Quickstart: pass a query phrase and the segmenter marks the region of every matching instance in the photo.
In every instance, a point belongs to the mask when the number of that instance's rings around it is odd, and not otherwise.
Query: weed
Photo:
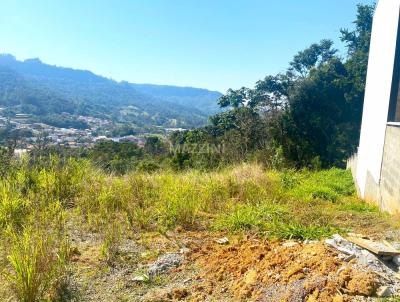
[[[351,200],[349,201],[343,201],[338,205],[338,209],[345,211],[364,212],[374,213],[378,213],[380,211],[379,210],[378,206],[374,205],[358,200]]]
[[[234,232],[241,231],[250,230],[254,230],[263,231],[268,224],[278,219],[282,219],[287,213],[287,211],[285,207],[281,205],[266,202],[262,204],[251,205],[247,204],[241,204],[234,206],[233,210],[229,213],[225,215],[220,216],[216,221],[214,225],[217,230],[226,230]]]
[[[10,235],[12,247],[8,259],[12,271],[5,273],[16,298],[20,301],[25,302],[33,302],[43,297],[44,292],[48,289],[56,279],[63,275],[65,267],[67,244],[60,242],[51,234],[47,232],[34,229],[25,229],[21,235],[14,233]]]
[[[119,248],[123,238],[123,231],[124,227],[127,228],[126,221],[123,217],[119,216],[115,216],[108,219],[102,227],[102,235],[101,233],[103,243],[102,246],[102,253],[107,263],[112,266],[117,257],[119,252]]]
[[[277,223],[270,226],[272,227],[265,233],[270,237],[281,239],[289,239],[310,240],[319,239],[330,236],[338,232],[338,229],[330,226],[326,226],[316,225],[307,226],[297,223]]]

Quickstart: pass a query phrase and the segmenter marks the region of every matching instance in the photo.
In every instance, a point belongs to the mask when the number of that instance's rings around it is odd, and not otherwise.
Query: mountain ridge
[[[43,97],[33,104],[29,101],[35,93],[28,88],[40,90],[40,95],[47,95],[51,100],[58,99],[71,106],[79,106],[79,114],[107,115],[115,121],[133,123],[139,126],[149,125],[154,126],[173,126],[189,128],[204,125],[207,121],[208,116],[219,111],[216,101],[222,94],[218,92],[200,88],[174,86],[170,85],[138,84],[121,81],[120,82],[97,75],[90,71],[46,64],[37,58],[20,61],[11,55],[3,54],[0,58],[0,64],[3,80],[7,73],[7,68],[22,78],[27,84],[22,90],[27,92],[23,97],[14,97],[14,104],[24,103],[24,108],[38,106]],[[10,88],[6,89],[4,84],[0,83],[0,105],[10,104],[10,96],[8,99]],[[47,114],[56,114],[52,108]],[[12,87],[15,94],[18,87]],[[29,110],[35,112],[36,108],[32,108]]]

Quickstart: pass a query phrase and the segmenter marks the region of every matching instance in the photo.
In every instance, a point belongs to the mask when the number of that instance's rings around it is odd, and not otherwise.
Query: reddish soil
[[[351,264],[339,260],[336,253],[320,242],[306,244],[300,243],[286,244],[253,239],[222,247],[210,239],[202,243],[191,246],[192,252],[188,262],[194,262],[202,269],[191,288],[186,289],[187,293],[184,298],[193,301],[204,301],[211,296],[219,301],[226,300],[275,301],[347,301],[352,296],[357,295],[368,296],[373,295],[378,285],[374,274],[370,272],[358,271],[352,268]]]

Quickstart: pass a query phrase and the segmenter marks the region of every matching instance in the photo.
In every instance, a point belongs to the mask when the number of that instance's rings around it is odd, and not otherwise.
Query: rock
[[[153,264],[149,265],[148,272],[149,276],[153,276],[158,275],[164,273],[173,268],[177,267],[181,264],[182,260],[182,255],[177,253],[171,253],[160,256]]]
[[[226,237],[221,238],[216,240],[217,243],[222,245],[227,244],[229,243],[229,239]]]
[[[184,247],[180,249],[179,252],[181,254],[186,254],[190,252],[190,249],[185,247]]]
[[[400,266],[400,255],[395,255],[397,256],[393,256],[392,261],[394,263],[398,266]]]
[[[298,243],[296,242],[286,242],[282,244],[282,246],[287,247],[292,247],[298,245]]]
[[[386,286],[382,286],[379,288],[378,289],[376,293],[378,297],[389,297],[392,293],[391,289],[389,288],[391,287]]]

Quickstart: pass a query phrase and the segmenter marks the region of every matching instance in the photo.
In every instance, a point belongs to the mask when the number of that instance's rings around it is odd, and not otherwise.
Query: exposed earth
[[[225,234],[205,232],[183,232],[178,228],[175,232],[163,235],[156,233],[141,234],[125,241],[120,248],[116,259],[107,263],[101,253],[101,245],[95,235],[77,236],[72,242],[74,246],[70,276],[65,287],[64,297],[68,296],[70,301],[256,301],[335,301],[378,301],[377,296],[388,282],[387,277],[355,259],[344,259],[340,252],[321,241],[270,241],[255,236],[243,235],[229,236],[228,242],[224,240],[217,242]]]

